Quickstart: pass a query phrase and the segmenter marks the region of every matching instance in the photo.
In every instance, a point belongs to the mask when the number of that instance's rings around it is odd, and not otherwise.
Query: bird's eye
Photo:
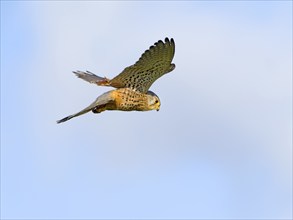
[[[155,103],[158,103],[158,100],[155,100]]]

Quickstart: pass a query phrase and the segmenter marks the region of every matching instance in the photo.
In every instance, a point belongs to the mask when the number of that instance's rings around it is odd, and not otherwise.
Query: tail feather
[[[73,71],[73,72],[77,77],[82,79],[90,83],[94,83],[98,85],[105,86],[109,86],[110,80],[105,77],[101,77],[96,75],[89,71],[84,72],[82,71]]]

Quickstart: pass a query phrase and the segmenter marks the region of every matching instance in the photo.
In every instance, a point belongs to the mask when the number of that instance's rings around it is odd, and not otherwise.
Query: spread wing
[[[111,86],[117,88],[130,88],[134,90],[139,91],[146,94],[148,90],[154,82],[163,75],[175,69],[175,64],[171,63],[174,56],[175,50],[175,43],[173,39],[165,38],[165,42],[160,40],[143,53],[138,61],[133,65],[126,68],[118,75],[111,80],[105,77],[101,77],[94,74],[88,71],[85,72],[81,71],[74,71],[76,76],[88,82],[96,84],[100,86]]]
[[[109,81],[109,85],[118,88],[130,88],[141,92],[146,93],[153,83],[159,78],[165,74],[174,70],[175,64],[171,63],[174,56],[175,50],[175,43],[173,39],[165,38],[165,42],[161,41],[156,42],[154,46],[152,46],[142,54],[139,60],[135,64],[124,69],[123,72],[118,75]]]

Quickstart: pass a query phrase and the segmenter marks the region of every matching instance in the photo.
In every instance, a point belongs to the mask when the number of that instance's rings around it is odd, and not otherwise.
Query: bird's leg
[[[96,114],[96,113],[100,113],[106,110],[106,104],[102,105],[100,105],[96,107],[93,109],[92,108],[92,112]]]

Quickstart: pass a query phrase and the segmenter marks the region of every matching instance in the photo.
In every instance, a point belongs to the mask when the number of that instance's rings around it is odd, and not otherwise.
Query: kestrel
[[[57,121],[57,123],[61,123],[73,118],[91,111],[94,113],[100,113],[106,110],[137,111],[159,110],[161,105],[159,97],[153,92],[148,90],[152,84],[159,78],[165,74],[170,72],[175,69],[175,64],[171,63],[175,52],[175,43],[173,39],[165,38],[165,42],[160,40],[153,45],[141,55],[140,59],[133,65],[126,68],[118,75],[111,80],[105,77],[100,77],[88,71],[84,72],[80,71],[73,72],[78,77],[88,82],[96,84],[100,86],[110,86],[117,89],[109,91],[100,96],[89,106],[76,114],[70,115],[62,119]]]

